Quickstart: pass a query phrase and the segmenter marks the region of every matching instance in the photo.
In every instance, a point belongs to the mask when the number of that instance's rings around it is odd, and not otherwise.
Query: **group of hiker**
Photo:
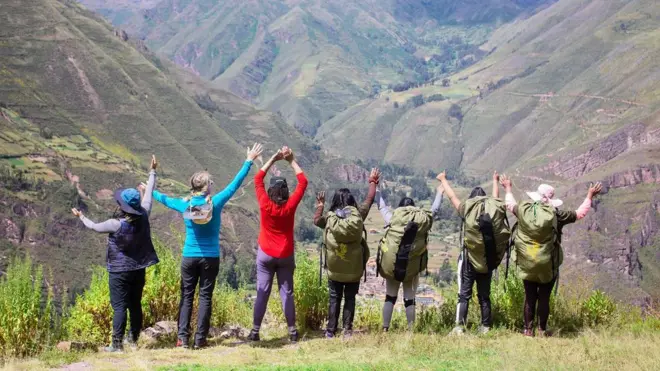
[[[372,168],[369,178],[369,191],[361,205],[346,187],[335,191],[327,212],[325,192],[318,192],[313,223],[324,231],[320,266],[327,271],[329,294],[328,320],[325,334],[328,339],[337,335],[343,298],[343,331],[346,336],[352,333],[357,295],[370,255],[364,223],[375,200],[386,225],[385,235],[379,242],[376,259],[377,273],[385,279],[385,298],[382,315],[383,330],[388,331],[400,288],[409,330],[415,322],[415,298],[420,273],[427,268],[429,235],[433,222],[437,218],[445,193],[463,221],[458,262],[458,301],[454,334],[462,334],[467,324],[468,307],[475,282],[481,311],[480,333],[488,332],[492,326],[490,290],[493,271],[498,269],[504,258],[511,251],[525,289],[524,318],[524,336],[534,336],[534,319],[538,311],[538,336],[550,336],[547,325],[551,292],[558,278],[563,256],[561,245],[562,227],[586,216],[594,196],[600,193],[602,186],[598,183],[590,187],[583,203],[574,211],[559,210],[562,201],[554,197],[554,187],[541,184],[536,192],[528,192],[529,200],[518,203],[513,196],[511,178],[494,173],[491,197],[480,187],[474,187],[467,200],[460,200],[451,187],[444,172],[438,175],[437,192],[430,210],[417,206],[412,198],[403,197],[396,208],[389,207],[380,189],[381,172]],[[137,342],[142,325],[141,301],[146,268],[159,262],[151,238],[149,216],[154,199],[165,206],[182,214],[186,233],[181,262],[181,290],[178,319],[177,347],[190,348],[193,301],[197,289],[199,294],[197,325],[192,347],[206,348],[212,307],[212,297],[220,265],[220,236],[222,209],[240,187],[255,161],[264,152],[261,143],[247,149],[247,157],[240,170],[224,190],[214,193],[212,176],[206,171],[196,172],[190,179],[190,195],[183,198],[170,197],[156,190],[158,161],[152,157],[148,181],[135,188],[119,189],[113,194],[118,209],[110,220],[95,224],[76,209],[71,210],[91,230],[108,234],[107,257],[111,306],[114,312],[112,342],[107,351],[121,351],[125,344],[133,345]],[[254,181],[260,212],[260,228],[256,258],[257,292],[253,315],[253,326],[247,340],[260,341],[260,329],[267,307],[274,279],[276,275],[290,342],[297,342],[300,337],[296,327],[294,297],[294,216],[308,185],[308,181],[292,150],[285,146],[278,150],[257,172]],[[287,178],[271,175],[267,189],[264,179],[277,161],[287,161],[297,176],[297,186],[290,193]],[[509,227],[507,211],[516,216],[517,224]],[[500,184],[506,191],[504,201],[499,196]],[[129,333],[126,338],[127,311],[130,315]]]

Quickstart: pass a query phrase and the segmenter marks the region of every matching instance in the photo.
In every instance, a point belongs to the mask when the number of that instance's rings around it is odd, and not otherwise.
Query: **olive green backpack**
[[[550,205],[540,202],[523,201],[517,207],[518,220],[514,235],[515,259],[521,279],[539,283],[548,283],[557,275],[562,258],[556,243],[557,235],[557,220],[555,208]]]
[[[432,211],[412,206],[395,208],[385,235],[379,244],[377,259],[378,272],[384,277],[402,282],[411,280],[427,267],[428,259],[427,243],[428,235],[433,223]]]
[[[508,249],[511,233],[506,213],[506,206],[503,200],[484,196],[471,198],[464,202],[464,216],[462,232],[463,242],[462,246],[466,250],[468,258],[478,273],[485,273],[497,269]]]
[[[368,247],[366,243],[366,232],[362,218],[357,208],[350,206],[343,209],[346,217],[342,218],[334,212],[328,212],[324,234],[323,252],[325,255],[325,267],[328,273],[328,278],[334,281],[346,283],[358,282],[365,271],[367,261],[370,255]]]

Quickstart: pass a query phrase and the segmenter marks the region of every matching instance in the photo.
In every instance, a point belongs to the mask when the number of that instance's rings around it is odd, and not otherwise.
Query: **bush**
[[[64,323],[65,332],[70,340],[89,342],[96,344],[100,344],[109,343],[111,339],[112,327],[112,310],[109,299],[109,275],[106,269],[102,267],[96,267],[93,272],[90,287],[82,294],[76,297],[74,306],[70,309],[69,314]]]
[[[587,325],[593,327],[610,324],[617,308],[616,304],[605,294],[601,290],[596,290],[581,304],[581,315]]]
[[[42,266],[34,266],[30,258],[25,258],[15,258],[10,264],[5,275],[0,277],[0,330],[0,358],[32,356],[44,350],[57,341],[60,335],[60,323],[53,304],[53,292],[51,286],[45,287],[43,277]]]
[[[224,284],[216,287],[213,297],[213,308],[211,322],[213,326],[222,327],[228,325],[236,324],[246,328],[252,326],[252,312],[253,308],[248,297],[248,292],[243,288],[236,290]]]

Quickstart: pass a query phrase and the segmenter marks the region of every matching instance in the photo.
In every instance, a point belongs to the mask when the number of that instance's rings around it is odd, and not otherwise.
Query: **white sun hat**
[[[551,205],[556,208],[557,208],[564,204],[562,200],[553,198],[555,193],[555,188],[547,184],[541,184],[538,188],[536,192],[527,192],[527,194],[532,200],[536,201],[540,201]]]

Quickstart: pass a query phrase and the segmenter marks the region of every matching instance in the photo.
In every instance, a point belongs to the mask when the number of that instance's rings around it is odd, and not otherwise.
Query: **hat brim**
[[[121,196],[121,193],[127,188],[120,188],[115,191],[114,196],[115,201],[117,202],[121,210],[129,214],[136,215],[140,216],[143,215],[143,212],[134,208],[123,200]]]
[[[526,192],[529,197],[534,201],[542,201],[544,197],[539,193],[537,192]],[[563,201],[559,199],[549,199],[549,205],[550,203],[553,207],[557,208],[563,205]]]

